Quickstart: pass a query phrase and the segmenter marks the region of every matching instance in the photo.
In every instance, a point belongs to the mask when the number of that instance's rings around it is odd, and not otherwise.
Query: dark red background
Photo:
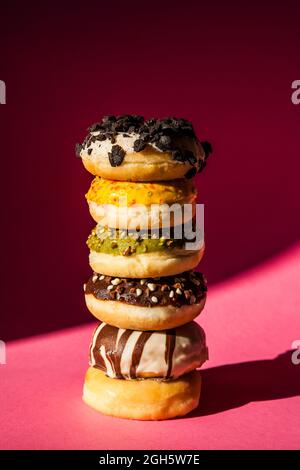
[[[92,225],[84,198],[91,178],[74,155],[74,145],[84,137],[87,126],[107,113],[139,113],[149,117],[171,115],[182,116],[192,120],[200,138],[212,141],[215,150],[206,170],[198,179],[201,202],[205,202],[207,254],[202,266],[211,285],[256,264],[288,246],[299,238],[300,107],[291,103],[291,81],[300,79],[299,60],[299,25],[300,5],[297,1],[271,2],[173,1],[161,2],[81,2],[81,6],[69,2],[30,6],[12,1],[1,7],[0,50],[0,78],[7,84],[7,105],[0,106],[2,234],[1,339],[6,340],[72,325],[91,320],[83,301],[82,285],[89,273],[85,240]]]

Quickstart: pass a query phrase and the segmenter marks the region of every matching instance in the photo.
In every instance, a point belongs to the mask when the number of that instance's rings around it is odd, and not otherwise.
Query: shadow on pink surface
[[[295,366],[292,362],[292,355],[293,351],[287,351],[273,359],[231,364],[207,369],[202,371],[203,386],[202,395],[200,402],[201,406],[189,415],[192,417],[204,416],[218,413],[243,406],[251,402],[273,400],[292,397],[300,395],[300,364]]]

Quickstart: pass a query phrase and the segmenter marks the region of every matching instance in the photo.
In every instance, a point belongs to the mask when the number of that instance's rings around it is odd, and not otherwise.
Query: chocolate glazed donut
[[[192,272],[185,272],[177,276],[143,279],[115,277],[95,273],[84,286],[86,304],[91,313],[99,320],[117,327],[132,330],[170,330],[191,321],[200,314],[205,304],[207,287],[205,278],[202,273]]]

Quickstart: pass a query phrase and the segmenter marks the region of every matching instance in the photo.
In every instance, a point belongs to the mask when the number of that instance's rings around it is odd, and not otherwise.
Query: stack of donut
[[[202,379],[197,369],[209,358],[203,329],[193,320],[203,309],[206,298],[206,280],[202,274],[194,271],[204,254],[204,242],[192,245],[188,243],[185,226],[196,227],[196,192],[193,177],[204,168],[211,148],[207,142],[199,142],[189,120],[172,118],[146,120],[141,116],[133,115],[107,116],[89,128],[89,133],[82,144],[77,144],[76,150],[86,169],[95,176],[86,195],[90,213],[96,224],[87,241],[90,252],[89,261],[93,274],[84,286],[85,297],[87,308],[100,322],[93,335],[90,346],[89,367],[85,378],[83,399],[88,405],[105,414],[125,418],[148,420],[166,419],[184,415],[198,406]]]

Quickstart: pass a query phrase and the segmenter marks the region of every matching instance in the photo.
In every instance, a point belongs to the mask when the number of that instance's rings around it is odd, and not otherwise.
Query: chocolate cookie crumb
[[[134,151],[139,152],[145,149],[145,148],[147,144],[143,139],[137,139],[136,141],[135,139],[134,146]]]
[[[193,153],[192,151],[186,150],[184,153],[184,160],[188,161],[191,165],[192,165],[196,164],[197,160],[197,159]]]
[[[172,152],[172,159],[180,162],[184,162],[184,156],[182,152],[178,149],[177,149]]]
[[[112,151],[108,153],[109,159],[111,166],[116,167],[121,165],[124,159],[126,152],[118,145],[113,145],[112,147]]]
[[[201,143],[201,144],[203,148],[206,158],[207,159],[212,152],[213,150],[212,146],[209,142],[205,141],[204,141],[202,142]]]
[[[186,179],[190,179],[194,177],[197,173],[197,172],[196,168],[192,168],[190,169],[186,172],[184,176],[185,176]]]
[[[82,149],[82,145],[78,143],[76,143],[75,149],[76,155],[77,157],[81,157],[81,155],[80,154]]]

